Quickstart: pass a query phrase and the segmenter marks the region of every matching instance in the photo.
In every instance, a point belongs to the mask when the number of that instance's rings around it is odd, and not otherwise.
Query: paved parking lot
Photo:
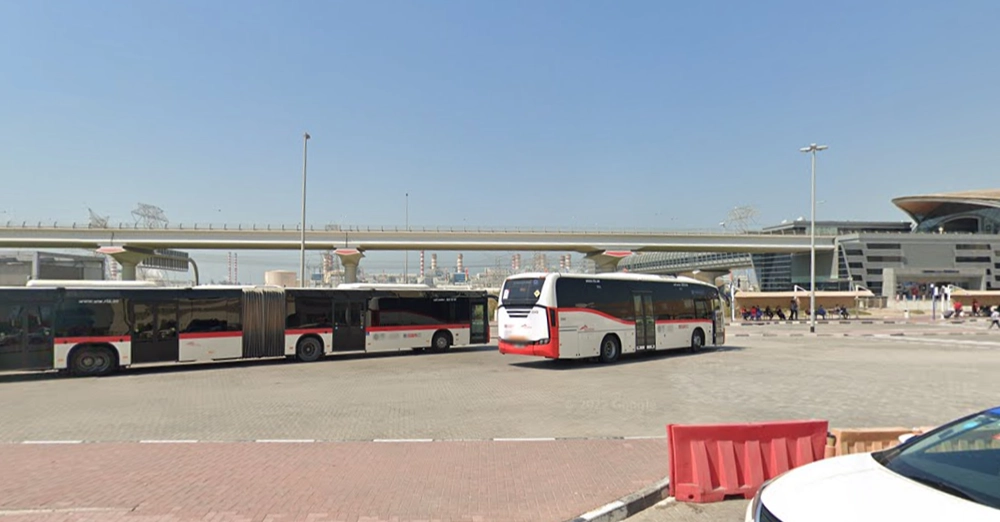
[[[501,356],[493,349],[471,349],[442,354],[337,357],[318,363],[259,362],[133,370],[110,378],[72,379],[28,374],[0,375],[0,459],[0,515],[5,521],[80,520],[262,520],[369,521],[460,520],[464,521],[565,520],[667,475],[665,424],[823,418],[840,427],[929,425],[996,404],[1000,393],[1000,335],[988,338],[965,326],[902,327],[908,337],[875,325],[821,329],[831,337],[790,336],[799,332],[781,326],[731,329],[730,334],[753,330],[754,337],[730,337],[730,346],[696,355],[680,353],[628,358],[610,367],[589,362],[554,362]],[[740,510],[734,504],[704,508],[689,506],[647,512],[641,520],[728,521]],[[430,439],[451,442],[359,442],[385,439]],[[87,441],[79,444],[39,445],[23,441]],[[552,438],[578,440],[492,441],[498,438]],[[241,442],[280,439],[357,442]],[[152,440],[202,442],[162,444]]]
[[[612,367],[583,361],[555,362],[502,356],[493,349],[456,351],[452,353],[333,358],[317,363],[257,362],[181,368],[129,371],[110,378],[77,379],[0,376],[0,441],[49,440],[122,441],[149,439],[182,439],[224,441],[271,439],[359,440],[415,438],[484,440],[493,438],[663,436],[665,424],[758,421],[792,418],[827,418],[836,426],[921,425],[943,421],[968,411],[993,405],[1000,393],[1000,337],[972,336],[932,338],[865,338],[732,337],[726,348],[693,356],[684,353],[627,358]]]

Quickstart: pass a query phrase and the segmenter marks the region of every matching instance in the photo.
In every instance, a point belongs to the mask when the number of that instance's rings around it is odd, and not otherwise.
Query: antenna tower
[[[169,222],[162,209],[153,205],[142,203],[138,203],[135,209],[130,212],[135,219],[137,224],[143,228],[155,229],[160,228],[166,228]]]
[[[90,228],[108,228],[109,222],[109,216],[102,216],[98,214],[92,209],[88,208],[89,214],[89,224]]]
[[[755,207],[747,205],[734,207],[729,213],[727,218],[726,223],[731,230],[738,232],[747,232],[749,229],[757,224],[756,219],[759,214]]]

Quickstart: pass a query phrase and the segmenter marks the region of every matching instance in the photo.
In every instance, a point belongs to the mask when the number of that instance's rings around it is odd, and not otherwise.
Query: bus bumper
[[[500,353],[503,354],[510,354],[532,356],[537,356],[555,359],[559,357],[559,351],[557,342],[551,340],[545,344],[518,344],[500,340],[498,344]]]

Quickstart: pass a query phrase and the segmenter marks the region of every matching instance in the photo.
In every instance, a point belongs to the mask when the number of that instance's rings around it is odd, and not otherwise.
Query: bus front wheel
[[[705,334],[700,328],[695,330],[692,336],[690,350],[692,353],[696,353],[700,351],[704,348],[705,342]]]
[[[617,337],[610,335],[604,337],[601,343],[599,359],[601,363],[612,363],[618,360],[621,353],[621,348]]]
[[[70,358],[69,370],[71,375],[80,377],[101,376],[107,375],[113,372],[117,367],[117,356],[111,348],[105,346],[95,345],[83,345],[74,349]]]
[[[319,360],[323,355],[323,344],[317,337],[304,337],[297,342],[296,353],[296,358],[302,362],[313,362]]]
[[[431,346],[432,351],[437,352],[443,352],[448,350],[452,344],[450,333],[443,331],[439,331],[433,336]]]

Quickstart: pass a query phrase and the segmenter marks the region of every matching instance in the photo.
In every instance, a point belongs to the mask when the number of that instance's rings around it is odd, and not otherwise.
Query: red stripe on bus
[[[418,330],[458,329],[466,329],[471,328],[471,324],[442,324],[440,325],[420,325],[398,326],[388,326],[370,327],[365,330],[370,332],[393,331]]]
[[[224,331],[220,332],[196,332],[180,333],[180,339],[216,338],[221,338],[242,337],[242,331]]]
[[[634,321],[627,321],[597,310],[584,308],[558,308],[557,312],[576,312],[587,313],[597,315],[616,322],[627,325],[635,325]]]
[[[630,321],[619,318],[597,310],[584,308],[558,308],[558,312],[578,312],[594,314],[625,325],[634,325],[636,321]],[[711,319],[671,319],[667,320],[657,320],[655,324],[693,323],[711,323]]]
[[[293,335],[316,334],[329,334],[333,332],[333,328],[307,328],[305,329],[289,329],[285,330],[285,335]]]
[[[54,338],[54,344],[69,344],[92,343],[105,343],[126,342],[130,341],[130,337],[126,336],[87,336],[83,337],[61,337]]]

